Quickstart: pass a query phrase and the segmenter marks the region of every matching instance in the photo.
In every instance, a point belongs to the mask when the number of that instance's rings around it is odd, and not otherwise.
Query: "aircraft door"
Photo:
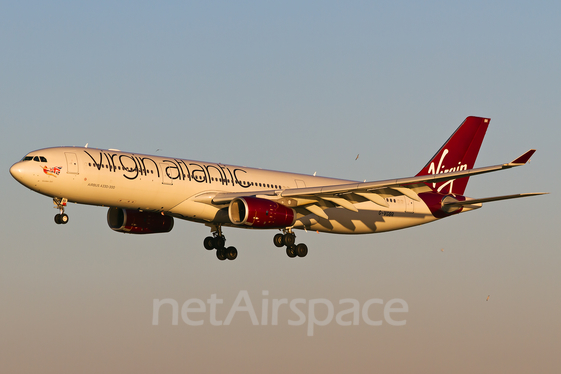
[[[161,163],[159,164],[160,168],[162,177],[162,182],[163,184],[172,185],[173,183],[172,175],[170,175],[170,170],[167,168],[170,167],[170,164]]]
[[[65,152],[65,155],[67,163],[67,173],[70,174],[79,174],[78,163],[77,157],[75,153]]]
[[[405,206],[405,212],[415,213],[414,212],[414,200],[406,196],[404,196]]]

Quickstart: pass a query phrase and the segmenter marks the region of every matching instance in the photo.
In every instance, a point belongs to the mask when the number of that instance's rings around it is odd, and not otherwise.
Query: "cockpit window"
[[[36,162],[41,162],[46,163],[47,161],[46,157],[42,156],[32,156],[28,155],[23,158],[22,161],[28,161],[32,160]]]

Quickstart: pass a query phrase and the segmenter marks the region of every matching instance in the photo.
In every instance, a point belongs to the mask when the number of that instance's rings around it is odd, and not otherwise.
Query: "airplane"
[[[226,247],[222,227],[234,227],[250,229],[273,229],[281,231],[273,237],[274,246],[285,247],[288,257],[305,257],[309,251],[305,243],[296,244],[295,229],[342,234],[357,234],[376,233],[416,226],[479,208],[486,202],[540,195],[545,193],[529,193],[481,198],[472,198],[464,196],[469,177],[525,165],[536,150],[531,149],[512,161],[494,166],[473,168],[490,120],[486,118],[469,116],[465,120],[416,176],[378,181],[362,182],[253,168],[159,156],[85,147],[56,147],[40,149],[29,153],[10,168],[11,175],[27,188],[52,198],[59,212],[55,216],[56,224],[68,224],[69,218],[65,211],[68,202],[109,207],[106,221],[112,230],[123,233],[142,234],[170,232],[174,226],[174,218],[202,223],[211,228],[211,234],[202,241],[207,250],[215,249],[217,258],[233,260],[237,258],[237,248],[230,246]]]

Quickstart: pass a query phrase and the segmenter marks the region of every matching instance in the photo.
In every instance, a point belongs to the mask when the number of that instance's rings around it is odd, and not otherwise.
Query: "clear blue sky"
[[[288,1],[278,2],[17,1],[0,5],[0,163],[4,208],[0,221],[0,373],[187,372],[277,373],[294,372],[369,372],[494,373],[557,372],[559,367],[561,292],[559,229],[561,81],[560,7],[557,2],[474,1],[460,4],[445,2]],[[477,164],[481,167],[509,161],[532,147],[538,150],[529,166],[470,179],[466,194],[477,197],[546,190],[551,195],[487,204],[482,209],[425,226],[378,235],[346,236],[298,232],[298,240],[306,242],[311,251],[305,259],[290,259],[272,244],[273,231],[224,230],[229,242],[240,250],[236,262],[220,262],[201,246],[209,228],[178,220],[172,233],[152,236],[129,236],[112,232],[106,225],[106,208],[70,205],[68,226],[55,226],[52,200],[25,189],[9,176],[8,168],[30,150],[57,145],[84,145],[166,155],[361,180],[414,176],[468,114],[492,118]],[[286,322],[297,315],[281,312],[278,326],[252,326],[248,313],[238,313],[229,326],[211,326],[207,312],[203,326],[172,325],[170,312],[163,309],[159,326],[152,326],[153,299],[209,299],[213,293],[225,301],[217,316],[223,320],[240,291],[246,290],[260,319],[262,299],[327,299],[340,311],[339,300],[400,299],[407,301],[406,326],[338,325],[335,321],[307,336],[307,325],[291,326]],[[372,318],[383,315],[381,306],[372,306]]]

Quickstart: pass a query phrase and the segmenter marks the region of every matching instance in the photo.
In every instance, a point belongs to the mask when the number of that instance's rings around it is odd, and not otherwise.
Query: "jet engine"
[[[284,228],[292,225],[295,220],[295,213],[293,209],[266,199],[251,197],[242,197],[231,200],[228,211],[229,217],[231,222],[237,225],[244,225],[259,228]]]
[[[110,228],[115,231],[124,233],[139,234],[162,233],[171,231],[173,227],[174,223],[173,217],[163,215],[158,213],[150,212],[145,212],[129,209],[123,209],[115,207],[111,207],[108,211],[107,216],[107,221]]]

